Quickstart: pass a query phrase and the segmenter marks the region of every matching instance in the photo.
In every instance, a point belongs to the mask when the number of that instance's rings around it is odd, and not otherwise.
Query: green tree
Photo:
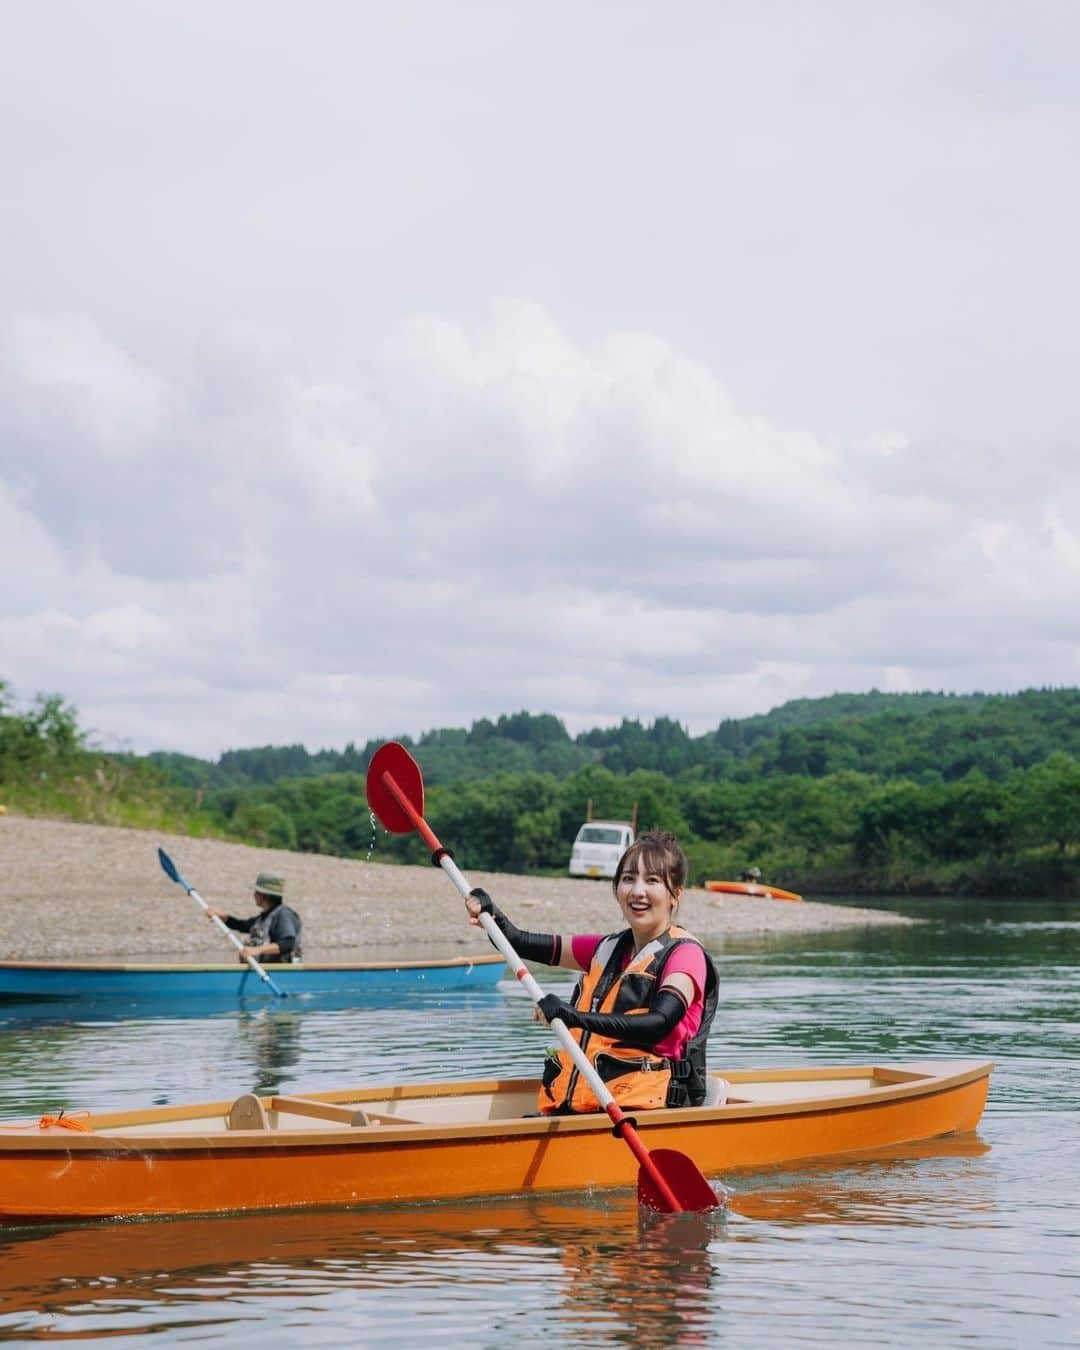
[[[1043,763],[1030,769],[1019,777],[1018,792],[1011,809],[1011,816],[1023,841],[1033,848],[1051,843],[1061,855],[1071,849],[1080,839],[1080,761],[1065,753],[1056,753]]]
[[[910,782],[887,783],[872,794],[859,810],[854,839],[856,856],[862,864],[880,865],[910,857],[919,845],[922,820],[922,795],[918,786]]]
[[[293,822],[280,807],[271,802],[246,802],[239,807],[232,820],[232,828],[249,842],[264,847],[297,850],[297,832]]]

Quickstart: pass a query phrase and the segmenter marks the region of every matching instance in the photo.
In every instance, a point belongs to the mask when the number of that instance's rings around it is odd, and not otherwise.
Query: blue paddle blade
[[[173,881],[178,883],[187,890],[188,888],[186,883],[168,854],[165,853],[163,849],[159,846],[158,851],[159,862],[166,873]]]
[[[683,1211],[690,1213],[716,1208],[720,1202],[713,1188],[692,1160],[678,1151],[663,1148],[650,1150],[649,1157],[675,1197]],[[641,1167],[638,1176],[638,1202],[659,1213],[672,1213],[672,1206],[660,1190],[646,1168]]]
[[[179,881],[179,875],[172,861],[162,848],[158,847],[158,856],[160,864],[168,876],[175,881]]]

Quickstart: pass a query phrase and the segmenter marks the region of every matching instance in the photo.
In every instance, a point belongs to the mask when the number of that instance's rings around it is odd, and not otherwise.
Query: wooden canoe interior
[[[422,1125],[454,1125],[519,1119],[536,1114],[536,1083],[527,1079],[397,1087],[385,1096],[378,1089],[310,1094],[275,1094],[260,1098],[248,1093],[228,1102],[95,1115],[88,1122],[96,1132],[125,1136],[224,1132],[239,1129],[290,1131],[377,1129]],[[926,1065],[926,1071],[875,1067],[830,1069],[732,1071],[711,1075],[726,1080],[728,1108],[847,1098],[935,1077],[934,1066]]]

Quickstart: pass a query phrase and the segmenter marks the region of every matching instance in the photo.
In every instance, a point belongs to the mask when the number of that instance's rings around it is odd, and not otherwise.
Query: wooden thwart
[[[400,1116],[368,1111],[356,1106],[329,1102],[298,1096],[274,1095],[265,1102],[254,1094],[248,1093],[237,1098],[228,1112],[227,1121],[229,1130],[259,1129],[266,1130],[274,1128],[269,1112],[298,1116],[305,1116],[349,1127],[375,1127],[385,1124],[412,1125],[421,1123]]]
[[[366,1126],[376,1123],[368,1113],[360,1108],[321,1101],[302,1097],[288,1096],[275,1096],[270,1099],[271,1109],[281,1113],[304,1115],[348,1126]]]

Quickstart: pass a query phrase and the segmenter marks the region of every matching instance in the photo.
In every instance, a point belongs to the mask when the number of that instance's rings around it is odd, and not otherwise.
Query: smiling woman
[[[689,870],[686,857],[673,834],[653,830],[644,834],[622,854],[611,885],[627,928],[608,935],[586,934],[569,936],[523,932],[511,922],[485,891],[475,890],[466,903],[472,923],[479,924],[481,913],[489,913],[511,944],[524,958],[581,973],[569,1003],[549,994],[538,1005],[545,1020],[561,1019],[621,1107],[644,1109],[702,1104],[706,1095],[705,1046],[717,1003],[717,974],[710,957],[695,937],[677,925],[676,918]],[[598,1111],[601,1105],[566,1050],[559,1048],[548,1055],[538,1101],[539,1111],[547,1115]]]

